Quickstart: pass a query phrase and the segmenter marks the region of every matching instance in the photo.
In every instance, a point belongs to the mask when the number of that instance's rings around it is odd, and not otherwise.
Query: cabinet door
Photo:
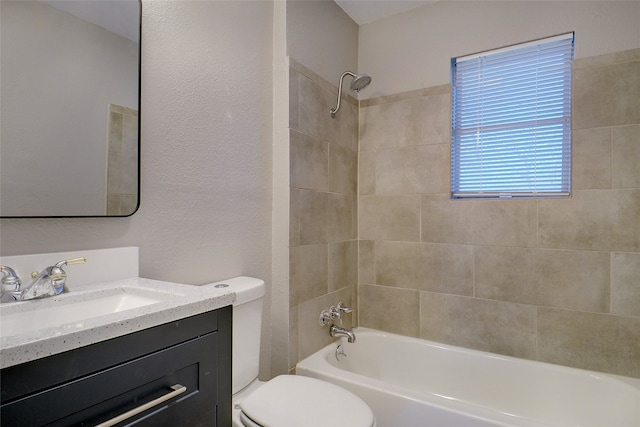
[[[121,423],[117,426],[215,426],[218,395],[218,333],[212,333],[96,373],[38,393],[2,406],[2,426],[94,426],[154,400],[172,391],[171,387],[177,384],[186,386],[186,391]]]

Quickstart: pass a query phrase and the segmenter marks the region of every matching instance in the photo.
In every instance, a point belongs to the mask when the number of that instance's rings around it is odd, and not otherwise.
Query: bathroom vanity
[[[231,397],[231,306],[154,327],[130,334],[11,367],[2,370],[2,404],[0,411],[3,425],[20,426],[56,425],[63,426],[87,425],[95,426],[172,393],[177,395],[125,420],[121,425],[132,424],[154,426],[226,426],[230,424]]]
[[[0,417],[4,426],[129,426],[227,426],[231,424],[231,381],[232,304],[236,295],[222,283],[194,286],[137,278],[130,278],[86,286],[72,287],[70,292],[52,298],[4,304],[0,306],[2,336],[0,349],[1,383]]]

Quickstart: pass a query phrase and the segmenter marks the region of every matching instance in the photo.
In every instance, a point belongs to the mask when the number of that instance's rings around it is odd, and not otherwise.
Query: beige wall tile
[[[415,242],[393,242],[379,241],[375,243],[375,266],[376,278],[375,283],[379,285],[398,287],[409,289],[417,289],[418,284],[417,279],[418,263],[419,243]]]
[[[573,157],[572,165],[573,173],[573,178],[572,187],[575,189],[604,189],[611,188],[611,129],[608,127],[579,130],[573,131],[573,143],[572,147]]]
[[[427,144],[446,144],[450,145],[451,141],[451,94],[449,89],[448,93],[426,96],[423,98],[422,131],[422,143]]]
[[[359,326],[358,313],[359,312],[358,305],[358,286],[351,286],[351,303],[350,307],[354,310],[349,316],[351,320],[351,324],[354,328]]]
[[[360,112],[360,151],[366,151],[388,149],[420,144],[422,139],[422,99],[416,98],[362,108]]]
[[[640,60],[640,48],[633,49],[606,54],[583,58],[575,59],[572,64],[573,69],[593,68],[597,67],[613,65],[619,63],[631,62]]]
[[[334,243],[329,243],[329,261],[328,282],[329,292],[334,291],[349,286],[357,287],[358,279],[358,242],[354,240]]]
[[[612,188],[640,188],[640,124],[616,127],[612,128]]]
[[[375,284],[375,242],[370,240],[359,240],[359,252],[358,256],[359,268],[358,283],[369,284]]]
[[[306,134],[318,137],[324,140],[331,141],[333,136],[336,132],[335,128],[338,126],[338,122],[331,118],[329,112],[335,101],[335,96],[329,91],[323,88],[318,84],[305,76],[300,75],[299,79],[298,94],[299,98],[298,109],[298,130]]]
[[[415,155],[416,147],[410,148],[405,148],[386,150],[380,150],[376,152],[375,169],[374,175],[375,183],[375,194],[383,195],[388,194],[393,194],[416,193],[415,189],[411,186],[416,182],[410,178],[415,174],[416,164],[413,155]]]
[[[611,126],[640,123],[640,61],[629,62],[605,66],[577,69],[573,70],[572,119],[573,129],[582,129],[605,126]]]
[[[294,306],[324,294],[328,292],[328,244],[317,244],[313,245],[296,246],[290,248],[290,306]]]
[[[358,288],[359,325],[361,326],[414,337],[419,337],[419,316],[420,306],[419,291],[381,286],[360,284]]]
[[[591,252],[491,247],[475,247],[476,297],[536,305],[602,312],[609,312],[609,271],[609,254],[605,252]]]
[[[367,196],[359,198],[358,220],[359,224],[359,238],[367,240],[387,240],[410,241],[420,241],[420,200],[418,196]]]
[[[361,100],[360,103],[361,108],[389,103],[392,103],[415,98],[421,98],[434,95],[447,94],[451,94],[451,84],[445,84],[443,85],[435,86],[388,95]]]
[[[354,204],[355,200],[355,196],[332,193],[327,193],[327,237],[330,242],[349,240],[354,238],[353,217],[356,207]]]
[[[548,250],[538,250],[537,255],[538,268],[537,299],[536,304],[563,308],[608,313],[610,309],[610,261],[608,252],[591,252]]]
[[[555,309],[541,306],[538,310],[538,335],[539,359],[547,362],[622,375],[636,377],[640,377],[640,317],[625,317],[602,314]]]
[[[418,250],[416,284],[412,288],[429,291],[472,296],[474,275],[473,268],[473,247],[464,245],[420,243]]]
[[[480,298],[532,304],[537,300],[538,266],[536,254],[537,250],[533,248],[478,246],[474,248],[475,278],[475,295]]]
[[[410,289],[434,291],[454,294],[473,295],[473,254],[471,246],[406,242],[388,242],[380,241],[375,243],[375,260],[376,284]]]
[[[298,306],[294,306],[289,309],[289,336],[288,334],[289,342],[289,368],[299,361],[298,342],[298,335],[299,337],[298,328]]]
[[[519,304],[427,292],[420,292],[420,308],[421,312],[420,327],[420,337],[427,339],[502,354],[530,359],[535,358],[536,332],[536,311],[535,307]]]
[[[298,307],[298,333],[299,361],[305,358],[334,341],[329,332],[329,326],[320,326],[319,321],[321,311],[337,304],[342,301],[348,308],[352,306],[350,288],[342,288],[344,289],[324,295],[302,303]],[[351,329],[353,313],[343,315],[343,327]]]
[[[574,191],[572,198],[554,199],[542,199],[538,200],[539,208],[539,246],[549,248],[612,251],[640,251],[640,230],[638,219],[640,215],[640,190],[591,190],[589,191]]]
[[[358,106],[342,100],[340,109],[336,114],[335,118],[330,119],[330,113],[326,113],[329,117],[331,122],[328,128],[329,136],[331,142],[348,150],[354,151],[358,151]],[[337,99],[334,95],[334,107]]]
[[[640,253],[611,253],[611,311],[615,314],[633,316],[640,316]]]
[[[357,190],[357,179],[358,163],[357,165],[358,156],[357,152],[340,147],[332,142],[329,146],[329,191],[346,194],[355,195]]]
[[[305,190],[301,190],[297,192],[296,198],[298,205],[299,231],[299,243],[303,245],[315,243],[328,242],[328,220],[327,215],[329,203],[328,198],[328,193]]]
[[[300,218],[299,197],[301,196],[302,190],[290,189],[289,214],[289,246],[295,246],[300,244]]]
[[[451,200],[447,197],[435,196],[423,196],[422,201],[422,227],[421,238],[423,242],[491,245],[532,247],[536,245],[536,225],[537,217],[535,200]]]
[[[317,138],[292,130],[290,132],[290,183],[291,187],[310,189],[321,191],[329,191],[329,150],[328,143]]]
[[[299,113],[299,84],[300,74],[293,68],[289,67],[289,127],[293,129],[298,129],[299,127],[298,123]]]
[[[429,193],[449,193],[450,166],[449,144],[415,146],[389,150],[382,150],[377,152],[375,175],[375,193],[381,195],[386,194]]]
[[[375,182],[377,151],[365,151],[359,153],[358,172],[359,173],[358,177],[359,195],[372,195],[376,193]]]
[[[359,207],[359,200],[358,196],[354,195],[353,197],[352,195],[352,207],[353,205],[352,214],[352,234],[351,239],[358,239],[358,233],[359,225],[358,227],[359,221],[358,217]]]

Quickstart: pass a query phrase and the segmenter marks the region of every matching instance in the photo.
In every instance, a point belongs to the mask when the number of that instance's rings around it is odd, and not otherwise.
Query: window
[[[452,59],[452,155],[451,188],[453,198],[512,197],[536,197],[568,195],[570,191],[571,129],[571,61],[573,57],[574,34],[563,35],[478,54]]]

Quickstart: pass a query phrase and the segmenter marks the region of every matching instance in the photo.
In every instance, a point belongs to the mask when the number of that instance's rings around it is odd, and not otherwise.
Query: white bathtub
[[[472,350],[361,328],[356,328],[356,343],[350,344],[343,339],[326,347],[298,364],[295,373],[327,380],[353,392],[369,404],[377,418],[377,427],[451,426],[456,427],[479,426],[640,427],[640,380],[559,366]],[[341,344],[347,356],[338,361],[336,357],[337,344]]]

